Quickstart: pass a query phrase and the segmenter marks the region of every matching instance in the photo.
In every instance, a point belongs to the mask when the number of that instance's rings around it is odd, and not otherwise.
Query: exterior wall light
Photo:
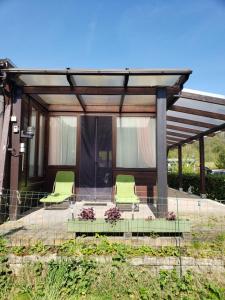
[[[23,131],[22,129],[21,133],[21,137],[24,138],[32,139],[35,133],[35,128],[31,126],[28,126],[26,130],[27,131]]]

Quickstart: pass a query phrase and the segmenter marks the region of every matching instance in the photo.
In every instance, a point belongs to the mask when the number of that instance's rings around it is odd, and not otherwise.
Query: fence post
[[[206,198],[205,180],[205,162],[204,145],[204,136],[199,138],[199,147],[200,165],[200,194],[202,198]]]
[[[182,145],[178,145],[178,166],[179,182],[179,191],[183,191],[183,182],[182,167]]]

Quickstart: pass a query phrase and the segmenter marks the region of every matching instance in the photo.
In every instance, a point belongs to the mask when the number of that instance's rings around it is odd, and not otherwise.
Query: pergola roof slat
[[[204,132],[199,130],[188,128],[182,127],[171,125],[167,125],[167,129],[175,129],[173,130],[184,132],[198,134]]]
[[[169,116],[171,115],[167,116],[167,121],[178,122],[176,123],[181,123],[194,126],[201,127],[210,128],[208,129],[215,127],[215,125],[209,123],[203,122],[187,119],[177,117]]]
[[[167,131],[170,131],[167,135],[167,139],[168,147],[171,148],[187,143],[189,143],[200,138],[204,136],[209,136],[217,131],[221,130],[225,128],[225,109],[224,111],[225,103],[225,97],[221,95],[217,95],[201,92],[196,91],[196,93],[192,90],[184,90],[180,93],[180,97],[175,96],[176,100],[173,105],[168,111],[167,120],[168,122],[167,127]],[[190,135],[190,136],[181,140],[175,140],[174,135],[175,137],[179,136],[182,137],[186,134]],[[172,132],[173,130],[173,135],[171,138]],[[197,102],[203,102],[201,104]],[[204,107],[204,102],[206,104]],[[219,104],[221,107],[220,109]]]
[[[181,98],[184,98],[192,100],[204,102],[212,104],[223,105],[225,105],[225,97],[223,98],[212,96],[196,94],[190,92],[184,91],[182,91],[181,94]]]
[[[190,108],[174,105],[173,105],[171,109],[172,110],[178,112],[185,113],[193,115],[203,116],[214,119],[223,120],[225,121],[225,115],[223,114],[213,112],[209,111],[202,110]]]
[[[179,137],[188,138],[194,136],[192,135],[186,134],[178,132],[171,131],[167,130],[167,136],[173,136],[177,137],[175,136]]]

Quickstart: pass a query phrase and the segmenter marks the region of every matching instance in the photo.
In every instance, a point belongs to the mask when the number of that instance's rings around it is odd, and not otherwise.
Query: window
[[[76,165],[76,138],[77,118],[72,116],[60,116],[58,117],[51,117],[49,124],[49,148],[48,165]]]
[[[37,127],[36,129],[37,114],[37,110],[32,107],[30,122],[30,127],[31,125],[34,129],[35,127],[35,133],[32,139],[29,140],[29,177],[34,177],[35,175],[35,153],[36,137]]]
[[[117,167],[130,168],[154,168],[156,165],[156,127],[154,118],[146,117],[117,117],[117,140],[116,163]]]
[[[30,120],[29,124],[35,129],[33,138],[29,140],[29,177],[40,177],[44,176],[44,155],[45,133],[45,116],[34,108],[35,107],[32,107]]]

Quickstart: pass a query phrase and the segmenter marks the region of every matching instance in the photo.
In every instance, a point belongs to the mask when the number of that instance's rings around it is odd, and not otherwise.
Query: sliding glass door
[[[81,132],[80,155],[79,182],[80,180],[79,191],[79,196],[80,200],[110,200],[112,193],[112,117],[105,116],[101,117],[93,116],[81,116]]]

